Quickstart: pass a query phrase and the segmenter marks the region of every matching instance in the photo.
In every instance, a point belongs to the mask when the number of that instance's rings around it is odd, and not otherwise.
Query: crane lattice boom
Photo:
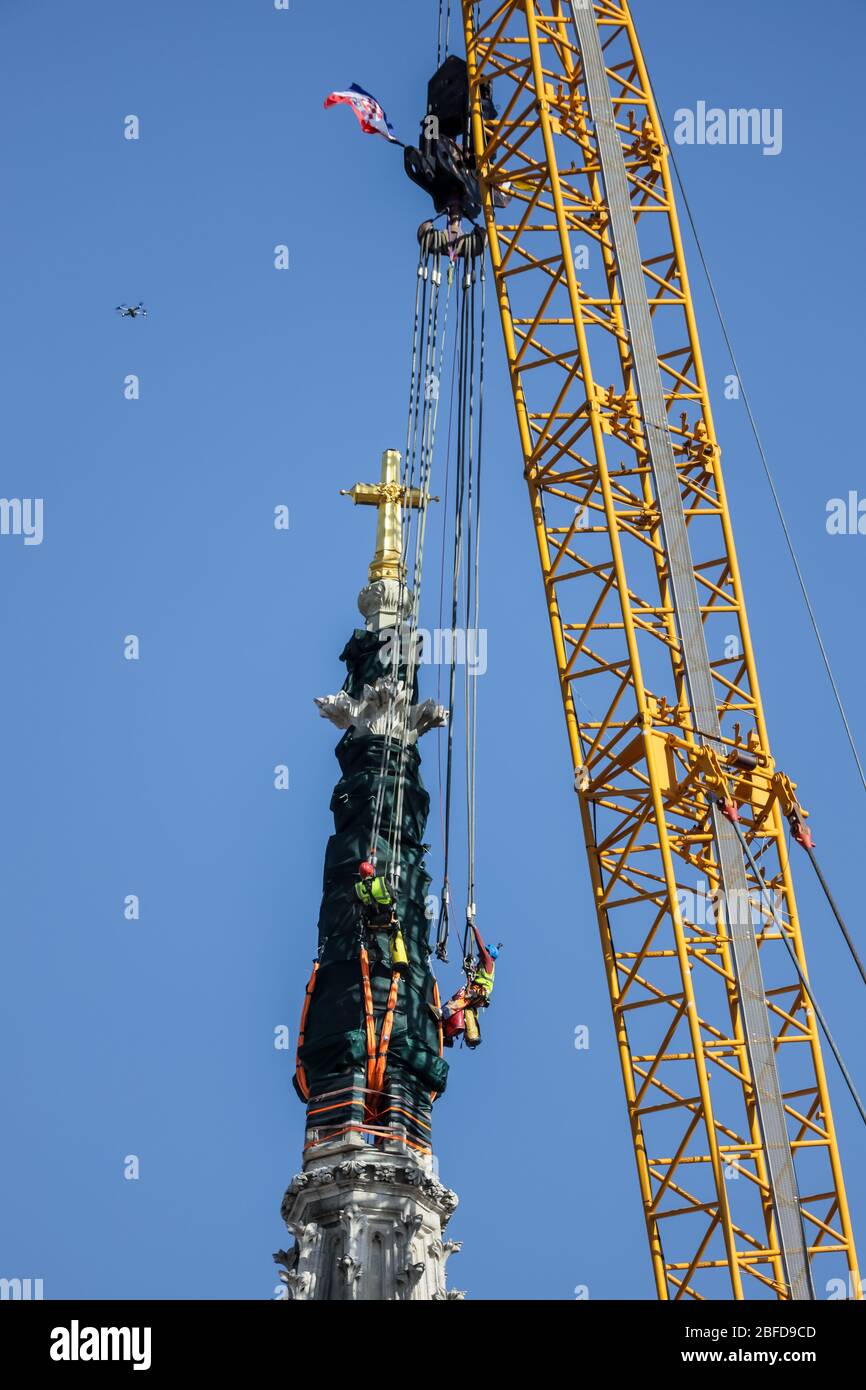
[[[785,817],[797,809],[795,789],[772,760],[662,129],[628,4],[579,0],[462,0],[474,142],[517,419],[590,868],[658,1297],[815,1297],[825,1279],[844,1271],[859,1297],[856,1257],[816,1022],[791,953],[805,973],[805,955],[785,842]],[[736,818],[764,881],[759,883],[739,840]],[[504,212],[493,205],[496,191],[511,198]],[[496,118],[485,97],[494,82]]]

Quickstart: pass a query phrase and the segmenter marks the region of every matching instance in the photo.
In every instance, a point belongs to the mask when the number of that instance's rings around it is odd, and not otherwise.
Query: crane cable
[[[443,3],[443,0],[439,0],[438,15],[437,46],[437,68],[441,63],[444,57],[448,57],[451,15],[451,0],[447,0],[447,9]],[[443,9],[445,9],[444,24],[443,23]]]
[[[403,701],[396,700],[390,705],[388,718],[389,750],[393,741],[395,726],[399,726],[400,754],[395,782],[395,798],[399,793],[402,777],[403,747],[414,680],[416,593],[410,590],[411,603],[409,624],[404,621],[408,554],[412,530],[411,507],[406,506],[402,519],[401,559],[396,626],[397,637],[395,683],[399,685],[399,668],[402,655],[406,655],[406,678],[403,684]],[[414,416],[411,405],[406,452],[400,485],[410,491],[414,486],[420,439],[423,471],[423,456],[428,430],[431,367],[431,343],[433,354],[432,363],[435,367],[435,344],[438,319],[438,293],[441,280],[437,264],[434,260],[431,278],[432,286],[423,350],[414,383]],[[388,864],[396,883],[400,866],[395,864],[394,843],[395,805],[393,800],[387,838],[389,847]],[[417,578],[418,560],[418,533],[416,529],[416,552],[412,578]],[[426,494],[422,488],[421,506],[426,517]],[[428,253],[424,273],[429,274],[430,257]],[[379,790],[384,802],[384,779]]]
[[[843,917],[815,854],[813,846],[800,841],[809,858],[824,894],[840,928],[846,943],[863,980],[866,985],[866,968],[858,953],[856,946],[850,934]]]
[[[802,818],[799,807],[786,817],[788,825],[788,836],[786,846],[786,859],[782,867],[784,874],[790,865],[790,839],[792,831],[797,842],[807,853],[828,903],[841,930],[845,941],[861,976],[866,984],[866,970],[837,903],[814,852],[814,844],[811,835]]]
[[[650,90],[696,246],[728,352],[741,392],[753,436],[783,532],[809,618],[864,791],[866,791],[866,775],[838,684],[836,680],[782,504],[763,444],[752,404],[735,352],[732,339],[705,253],[672,144],[669,138],[658,100],[650,81]]]
[[[443,877],[437,925],[435,952],[438,960],[447,963],[447,946],[450,927],[450,891],[449,868],[451,779],[453,752],[453,687],[449,688],[446,789],[443,793],[442,752],[441,741],[437,741],[437,763],[440,818],[443,849]],[[443,506],[443,523],[440,552],[438,628],[441,634],[443,628],[445,580],[446,530],[450,492],[451,448],[454,418],[454,400],[459,354],[456,349],[452,355],[449,397],[449,415],[445,454],[445,476]],[[437,672],[437,701],[441,703],[442,685],[441,662]]]
[[[471,542],[471,504],[468,499],[471,492],[471,463],[467,470],[467,457],[470,452],[467,442],[470,383],[472,368],[470,353],[471,334],[470,327],[471,300],[470,295],[470,274],[463,276],[463,315],[461,327],[458,397],[457,459],[458,486],[456,490],[454,565],[453,573],[450,660],[450,695],[451,711],[449,718],[453,720],[456,686],[458,646],[458,617],[462,590],[465,596],[468,547]],[[471,910],[471,898],[467,881],[466,918]],[[468,758],[468,719],[464,729],[464,740]],[[465,959],[465,929],[462,944]],[[466,636],[464,632],[464,659]],[[470,831],[467,824],[467,840]]]
[[[405,696],[396,715],[400,725],[400,744],[395,797],[392,807],[389,839],[390,853],[389,860],[396,886],[399,882],[401,864],[401,837],[406,761],[409,744],[409,718],[415,683],[418,654],[417,631],[430,482],[438,416],[439,390],[447,336],[448,311],[450,303],[452,278],[449,274],[440,338],[439,311],[439,288],[441,284],[441,271],[437,264],[432,274],[433,290],[427,360],[424,382],[424,407],[422,412],[421,461],[419,480],[420,503],[415,534],[415,552],[406,666]],[[411,526],[411,508],[407,506],[404,521],[407,537]],[[414,456],[407,486],[411,490],[414,471]]]
[[[448,697],[448,732],[444,797],[443,853],[443,882],[437,928],[436,957],[446,962],[450,925],[451,888],[449,875],[454,769],[454,740],[456,693],[457,624],[462,590],[466,617],[464,637],[466,729],[465,733],[467,836],[467,925],[463,940],[464,958],[467,953],[469,927],[475,908],[475,787],[477,731],[477,689],[470,671],[470,643],[478,632],[479,575],[480,487],[482,448],[484,348],[485,340],[485,299],[483,258],[478,274],[471,256],[467,254],[460,287],[460,322],[455,351],[457,402],[450,632],[451,636]],[[480,323],[477,309],[476,284],[481,281],[481,310]],[[443,595],[440,587],[440,621]],[[445,539],[443,535],[443,573]]]
[[[435,340],[438,318],[438,291],[441,279],[436,261],[430,273],[430,249],[422,242],[419,255],[418,284],[423,290],[416,289],[416,304],[409,395],[406,455],[401,473],[401,487],[413,489],[419,438],[425,438],[430,394],[426,388],[430,372],[430,343]],[[398,723],[401,731],[408,711],[404,697],[403,719],[398,708],[399,700],[392,701],[388,707],[374,810],[369,858],[375,865],[387,783],[386,773]],[[392,678],[396,686],[399,682],[399,663],[403,640],[406,635],[403,619],[406,602],[406,572],[411,529],[411,508],[406,508],[402,519],[401,560],[398,587],[395,642],[396,669]],[[426,514],[427,492],[422,494],[422,508]],[[427,294],[428,283],[432,285],[431,293]]]
[[[684,182],[654,89],[650,82],[650,89],[686,213],[729,356],[741,391],[751,429],[814,634],[862,785],[866,791],[866,775],[838,684],[836,680],[773,474],[765,451],[749,393],[739,365],[732,338],[709,265]],[[861,976],[866,984],[866,970],[812,847],[804,845],[819,882]]]
[[[730,820],[737,835],[744,853],[760,887],[762,900],[765,892],[772,920],[778,929],[801,983],[804,992],[816,1016],[861,1118],[866,1125],[866,1111],[855,1085],[803,969],[791,944],[788,933],[777,916],[776,907],[763,874],[756,863],[750,847],[740,826],[735,820]]]
[[[479,565],[483,399],[484,339],[484,265],[481,261],[481,305],[479,382],[478,391],[478,442],[475,460],[475,521],[473,534],[473,447],[475,435],[475,384],[476,338],[475,278],[474,267],[468,266],[467,279],[471,276],[470,357],[468,418],[469,450],[468,454],[466,603],[465,666],[467,833],[467,916],[463,947],[464,960],[470,952],[470,927],[474,925],[476,912],[475,895],[477,725],[478,676],[470,670],[470,640],[474,641],[473,653],[477,661],[478,649],[479,587]]]
[[[451,631],[452,652],[449,667],[448,728],[446,767],[443,862],[443,885],[437,934],[436,954],[438,959],[446,962],[449,931],[450,888],[449,875],[454,739],[454,718],[456,670],[453,649],[458,610],[459,582],[462,560],[463,501],[465,486],[464,457],[462,443],[465,366],[464,347],[467,298],[461,286],[459,290],[460,322],[455,350],[457,377],[458,409],[455,478],[454,531],[452,566]]]
[[[413,435],[417,435],[417,417],[420,391],[419,372],[419,341],[424,342],[422,326],[428,313],[429,256],[423,244],[419,248],[419,263],[417,273],[408,405],[406,459],[413,447]],[[386,775],[393,735],[393,705],[386,716],[386,726],[381,755],[368,857],[372,863],[376,864],[379,832],[384,805]],[[408,539],[405,527],[401,541],[401,563],[396,620],[397,654],[399,661],[402,616],[405,599],[404,577]],[[413,432],[413,415],[415,427]]]

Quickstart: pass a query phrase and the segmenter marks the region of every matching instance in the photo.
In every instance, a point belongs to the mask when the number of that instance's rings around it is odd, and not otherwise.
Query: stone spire
[[[288,1298],[306,1300],[373,1301],[445,1300],[463,1295],[446,1289],[445,1262],[460,1245],[443,1237],[458,1198],[439,1182],[431,1145],[432,1100],[444,1090],[448,1069],[431,1006],[439,997],[430,967],[429,924],[425,911],[430,881],[423,862],[429,798],[421,780],[417,738],[446,720],[445,711],[430,700],[419,702],[417,676],[396,633],[411,606],[402,565],[402,506],[421,506],[420,492],[400,485],[398,452],[384,453],[380,484],[356,484],[349,494],[357,504],[378,506],[376,549],[367,585],[358,598],[365,628],[356,629],[341,655],[349,674],[340,693],[316,699],[321,714],[345,732],[335,750],[342,774],[331,800],[335,829],[326,849],[317,954],[303,1009],[294,1086],[307,1106],[303,1167],[285,1193],[281,1212],[295,1245],[275,1255]],[[374,855],[379,873],[388,874],[395,837],[399,839],[400,876],[396,888],[397,913],[410,964],[397,975],[390,965],[388,926],[364,933],[354,890],[360,861]],[[410,735],[404,742],[387,734],[405,720]],[[381,791],[382,815],[374,824],[376,793]]]

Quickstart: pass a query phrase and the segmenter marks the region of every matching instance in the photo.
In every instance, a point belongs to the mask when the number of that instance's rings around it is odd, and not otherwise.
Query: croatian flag
[[[350,106],[365,133],[377,134],[394,143],[402,144],[397,138],[383,108],[375,98],[355,83],[346,91],[336,91],[327,96],[323,104],[326,109],[337,104],[346,104]]]

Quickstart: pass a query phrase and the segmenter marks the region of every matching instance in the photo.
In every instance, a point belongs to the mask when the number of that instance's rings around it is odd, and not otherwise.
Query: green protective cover
[[[383,767],[384,735],[358,735],[353,727],[342,736],[335,751],[342,774],[330,799],[335,829],[326,846],[322,900],[318,924],[319,968],[307,1018],[304,1044],[299,1053],[313,1097],[337,1088],[348,1073],[363,1068],[367,1054],[360,958],[361,914],[355,891],[359,865],[370,853],[375,803],[381,775],[384,780],[384,802],[377,845],[377,871],[388,873],[388,838],[396,801],[401,749],[393,742]],[[438,1054],[438,1030],[427,1005],[433,1000],[434,979],[429,965],[429,922],[425,911],[430,882],[424,863],[426,847],[423,840],[429,811],[429,797],[421,780],[418,747],[409,747],[404,754],[401,838],[402,871],[396,905],[410,964],[400,981],[387,1067],[388,1082],[399,1083],[411,1105],[422,1114],[429,1110],[429,1093],[444,1091],[449,1066]],[[364,686],[393,673],[379,659],[386,637],[357,629],[341,654],[349,672],[343,688],[355,699],[361,698]],[[378,1038],[392,979],[386,929],[367,938],[373,1000]],[[412,699],[419,698],[416,677]]]

